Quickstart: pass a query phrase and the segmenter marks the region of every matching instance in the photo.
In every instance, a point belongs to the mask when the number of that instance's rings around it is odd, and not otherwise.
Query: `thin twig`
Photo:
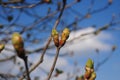
[[[66,5],[66,0],[63,0],[63,6],[58,18],[55,23],[54,27],[52,28],[56,29],[59,23],[64,10]]]
[[[49,74],[48,75],[47,79],[45,80],[50,80],[52,74],[54,70],[57,60],[59,55],[60,47],[57,47],[56,51],[56,55],[55,56],[54,61]]]
[[[2,59],[0,59],[0,62],[2,62],[14,59],[15,57],[15,55]]]
[[[27,56],[26,55],[24,59],[23,59],[25,64],[27,76],[27,80],[32,80],[30,78],[28,65],[27,62],[28,64],[27,60]]]
[[[106,63],[108,61],[110,61],[108,60],[112,57],[113,53],[112,51],[106,58],[99,62],[97,64],[95,68],[95,71],[98,71],[100,67]]]
[[[57,47],[56,55],[52,66],[49,74],[48,75],[47,80],[49,80],[50,79],[55,67],[59,54],[60,47]],[[54,24],[54,29],[56,29],[56,27],[57,27],[59,23],[64,10],[66,4],[66,0],[63,0],[63,7],[59,16],[57,20],[56,21],[55,26]]]
[[[3,8],[4,7],[11,8],[15,8],[19,9],[24,8],[32,8],[37,6],[38,5],[44,3],[40,1],[41,2],[39,2],[35,4],[26,5],[22,6],[9,6],[5,4],[10,4],[8,3],[2,3]]]

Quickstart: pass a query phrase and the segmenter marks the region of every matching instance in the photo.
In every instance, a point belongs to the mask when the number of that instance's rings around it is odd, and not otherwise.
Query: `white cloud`
[[[45,78],[47,78],[47,75],[46,72],[48,73],[50,71],[50,69],[53,63],[53,60],[54,60],[54,56],[51,57],[51,56],[47,56],[46,54],[44,58],[44,60],[42,64],[41,63],[39,67],[35,69],[35,71],[34,71],[31,74],[32,77],[35,77],[35,76],[40,76],[40,79],[44,80]],[[67,66],[68,66],[68,61],[65,58],[59,57],[57,61],[56,68],[64,68],[65,69],[64,67],[66,66],[67,69]],[[34,63],[38,62],[39,59],[40,59],[40,54],[33,54],[33,55],[29,56],[29,61],[33,62]],[[60,80],[59,78],[58,80]],[[43,68],[41,69],[41,68]],[[43,71],[43,70],[45,70]],[[44,72],[45,71],[45,72]]]
[[[52,66],[53,60],[54,60],[54,56],[50,57],[52,56],[49,56],[45,55],[44,57],[44,61],[43,62],[40,66],[46,70],[49,71],[51,66]],[[57,61],[56,67],[62,67],[68,65],[68,63],[66,59],[61,57],[59,57]],[[37,62],[38,62],[39,58],[40,60],[40,56],[41,55],[38,54],[34,55],[34,58],[33,55],[29,57],[29,60],[34,63]]]
[[[109,46],[111,45],[104,42],[105,41],[109,40],[113,38],[111,34],[105,32],[101,32],[99,35],[95,36],[94,34],[90,34],[82,37],[79,37],[81,34],[91,33],[92,32],[96,30],[93,28],[86,28],[86,29],[75,31],[77,32],[71,32],[70,36],[68,41],[68,43],[66,43],[65,47],[62,49],[63,53],[66,52],[67,49],[67,53],[69,51],[73,51],[78,54],[78,52],[86,52],[87,53],[91,50],[93,50],[97,48],[103,51],[105,51],[109,50],[111,46]],[[80,38],[75,39],[73,39],[77,37],[78,37]],[[72,42],[69,42],[70,41],[72,40]]]

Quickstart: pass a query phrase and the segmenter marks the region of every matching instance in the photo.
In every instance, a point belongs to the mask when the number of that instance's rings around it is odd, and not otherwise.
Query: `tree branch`
[[[36,64],[31,67],[29,73],[31,72],[39,66],[43,61],[44,56],[47,49],[52,39],[51,34],[46,45],[40,58],[40,59]],[[61,17],[65,8],[66,2],[66,0],[63,0],[63,6],[59,16],[55,23],[54,28],[57,28],[58,23],[59,25],[60,19]],[[18,80],[23,80],[24,77],[22,77]],[[26,75],[26,74],[27,73],[23,74]]]
[[[59,55],[60,47],[57,47],[56,52],[56,53],[53,64],[50,71],[46,80],[50,80],[52,74],[54,70],[57,60]]]

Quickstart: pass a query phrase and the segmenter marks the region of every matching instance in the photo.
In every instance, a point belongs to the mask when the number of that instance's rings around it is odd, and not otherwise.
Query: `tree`
[[[110,0],[100,1],[90,0],[86,1],[78,0],[39,0],[31,1],[21,0],[11,0],[3,1],[5,0],[0,0],[0,10],[1,8],[0,17],[0,42],[1,44],[5,44],[5,49],[1,52],[0,56],[1,56],[0,62],[6,64],[6,60],[11,62],[18,67],[19,67],[20,71],[15,75],[16,74],[11,74],[1,73],[1,77],[7,75],[10,80],[10,77],[19,78],[23,79],[24,78],[23,74],[26,75],[26,72],[24,68],[23,61],[21,61],[22,58],[27,66],[27,63],[30,71],[27,71],[27,73],[31,73],[30,74],[40,67],[40,69],[48,78],[47,79],[49,80],[49,78],[54,79],[55,76],[57,80],[57,76],[56,76],[60,70],[56,67],[55,66],[57,58],[58,58],[58,53],[64,53],[59,55],[60,56],[64,57],[65,56],[72,56],[71,60],[76,52],[72,50],[72,49],[65,52],[61,50],[72,45],[73,45],[75,41],[78,42],[77,40],[81,41],[84,40],[91,39],[98,36],[103,32],[113,31],[111,33],[115,31],[119,31],[119,26],[120,21],[118,16],[119,12],[118,8],[116,7],[114,3],[120,2],[118,0],[114,1]],[[24,57],[22,54],[22,57],[15,53],[17,53],[22,52],[15,49],[11,48],[12,44],[11,39],[11,37],[14,32],[18,32],[23,39],[23,42],[18,45],[25,43],[24,44],[24,50],[21,51],[25,53]],[[104,58],[99,61],[98,62],[95,66],[95,70],[98,70],[100,66],[104,64],[113,54],[113,53],[116,49],[116,45],[113,44],[109,46],[111,46],[112,52]],[[46,56],[50,56],[54,57],[56,55],[54,54],[57,54],[55,60],[51,60],[50,62],[54,62],[53,67],[48,68],[47,70],[51,69],[50,73],[41,65],[45,63],[46,58]],[[73,73],[68,72],[67,79],[68,80],[77,78],[75,77],[81,74],[79,73],[81,72],[77,72],[79,68],[77,68],[78,63],[79,65],[79,60],[76,60],[74,63],[75,74]],[[65,38],[61,38],[61,36],[64,36],[64,29],[69,29],[70,31],[70,37],[72,33],[73,35],[73,38],[68,38],[68,33]],[[34,54],[38,55],[39,53],[39,59],[38,57],[36,61],[29,60],[30,56],[34,55]],[[94,54],[95,53],[99,55],[101,50],[97,47],[93,47],[95,48]],[[31,78],[37,80],[42,76],[38,75]],[[74,34],[73,33],[77,32],[83,32],[80,30],[84,30],[85,28],[86,32]],[[28,57],[28,61],[26,61],[26,54]],[[52,76],[52,73],[54,69],[56,69],[56,73],[55,70]],[[119,32],[114,34],[119,35]],[[93,30],[88,31],[89,28]],[[13,53],[9,55],[8,53]],[[63,70],[64,74],[65,70]],[[27,74],[28,76],[29,78],[29,74]],[[54,42],[55,44],[52,43]],[[20,58],[17,57],[19,56]],[[46,75],[48,74],[49,76]],[[4,77],[7,78],[6,76]]]

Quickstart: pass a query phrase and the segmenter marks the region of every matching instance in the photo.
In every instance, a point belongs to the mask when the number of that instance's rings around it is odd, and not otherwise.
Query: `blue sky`
[[[120,59],[119,56],[120,58],[119,50],[120,52],[119,47],[120,49],[119,45],[120,47],[119,38],[120,40],[119,36],[120,34],[119,30],[117,31],[118,30],[113,31],[115,30],[108,30],[103,32],[110,34],[112,37],[110,41],[110,39],[106,40],[104,40],[102,41],[106,44],[115,45],[117,45],[117,50],[114,52],[112,57],[104,64],[103,64],[97,72],[97,79],[95,80],[119,80],[120,69],[116,67],[119,67],[120,66],[119,59]],[[120,12],[118,11],[120,11],[119,4],[120,6],[120,1],[118,0],[113,0],[113,4],[106,10],[102,12],[95,14],[91,15],[91,18],[89,19],[84,20],[78,24],[81,26],[81,24],[84,28],[84,26],[88,26],[87,27],[94,24],[98,27],[100,27],[110,22],[111,21],[111,17],[113,17],[110,15],[116,14],[114,15],[119,16]],[[85,1],[80,1],[82,2],[78,4],[72,7],[72,8],[77,10],[79,12],[83,14],[86,12],[88,7],[89,3],[90,0],[89,1],[87,0]],[[94,2],[96,3],[95,4],[92,10],[100,8],[103,6],[105,6],[107,4],[108,0],[98,0]],[[101,53],[104,53],[100,56],[99,57],[100,61],[101,60],[107,56],[108,56],[109,52],[110,54],[111,52],[109,49],[108,52],[101,51]],[[98,56],[94,55],[94,58],[92,55],[92,57],[95,61],[96,63],[97,61]],[[84,62],[85,59],[86,60],[84,56],[84,59],[82,58],[83,59],[79,59],[80,64],[81,62],[82,60],[84,65],[85,60]],[[114,27],[120,27],[118,26],[111,26]]]
[[[109,29],[102,32],[98,35],[97,36],[91,35],[86,36],[81,39],[80,37],[78,40],[74,40],[73,43],[69,43],[69,40],[73,39],[75,37],[79,36],[80,34],[95,31],[97,27],[98,28],[99,28],[107,24],[111,21],[112,15],[114,15],[116,16],[115,21],[120,21],[120,7],[119,9],[120,1],[118,0],[113,0],[113,3],[106,10],[90,15],[90,18],[82,20],[83,21],[78,22],[78,28],[82,28],[84,29],[79,29],[76,31],[71,31],[70,38],[68,39],[68,43],[62,48],[60,54],[69,53],[72,51],[74,52],[74,56],[67,56],[61,57],[59,58],[57,67],[63,70],[65,69],[66,72],[59,77],[59,79],[52,79],[55,80],[62,80],[66,78],[66,76],[67,72],[68,72],[72,73],[74,69],[74,64],[75,60],[78,64],[77,67],[81,69],[81,75],[84,71],[84,67],[86,62],[88,58],[92,58],[94,60],[95,64],[95,65],[99,62],[105,59],[111,53],[111,49],[113,45],[116,45],[117,47],[116,51],[115,51],[108,61],[100,67],[96,73],[97,73],[97,77],[96,80],[119,80],[120,68],[119,69],[120,63],[120,52],[120,36],[119,38],[120,33],[119,30],[114,30],[111,28],[119,28],[120,25],[112,26]],[[43,4],[42,6],[33,8],[35,9],[34,11],[28,10],[31,14],[35,13],[39,15],[40,16],[36,19],[33,17],[28,16],[23,13],[21,15],[20,20],[17,21],[18,24],[22,24],[25,25],[30,26],[32,22],[39,19],[39,17],[47,15],[46,14],[48,6],[49,8],[50,6],[52,11],[54,11],[56,9],[56,5],[55,4],[51,5]],[[72,9],[66,9],[61,19],[65,22],[64,25],[58,25],[58,29],[60,29],[74,21],[76,16],[79,20],[81,18],[80,15],[76,15],[75,13],[70,10]],[[84,15],[87,13],[88,9],[90,6],[90,1],[92,0],[82,0],[82,1],[72,6],[71,8],[81,14]],[[91,8],[91,12],[97,9],[101,8],[107,4],[108,4],[108,0],[94,0],[95,2],[92,9]],[[50,67],[52,62],[52,60],[54,56],[50,56],[46,55],[45,62],[40,66],[49,72]],[[43,36],[40,36],[38,35],[34,38],[40,38],[44,37],[47,41],[47,38],[50,32],[47,33],[36,31],[35,28],[32,32],[32,36],[34,36],[39,33]],[[49,21],[46,25],[50,27],[46,27],[50,30],[48,31],[51,31],[52,27],[53,26],[57,16],[59,14],[55,15],[54,19]],[[28,60],[32,61],[35,60],[36,62],[39,57],[37,56],[40,54],[33,54],[29,56],[30,59]],[[44,73],[38,69],[31,74],[31,76],[34,76],[42,73],[43,77],[46,77]],[[29,44],[26,43],[27,48],[29,49],[33,49],[33,46],[35,47],[43,46],[43,42],[40,43],[40,44],[36,46],[28,43]],[[1,23],[6,24],[12,24],[13,21],[14,23],[14,18],[12,22],[8,22],[0,18]],[[13,15],[14,13],[14,16],[18,15],[19,11],[20,10],[15,10],[15,12],[6,15]],[[11,71],[15,74],[20,70],[18,70],[18,66],[15,66],[15,70]],[[55,52],[55,47],[54,49],[48,50],[47,53],[50,53],[55,54],[52,52]],[[98,55],[95,51],[96,48],[100,49],[100,51]],[[34,27],[36,28],[42,26],[42,24],[41,23]],[[1,66],[0,72],[2,72],[4,68],[4,65]],[[68,4],[74,0],[67,0],[67,2]],[[14,31],[19,31],[18,27],[17,29],[16,27]],[[0,11],[0,15],[2,15],[5,13],[1,12]],[[94,28],[91,26],[96,25],[96,28]],[[25,34],[26,34],[25,32],[22,36],[26,37]],[[12,65],[12,63],[8,64],[11,65]],[[79,75],[79,73],[75,74],[78,75]],[[5,31],[9,31],[8,29]],[[11,49],[11,45],[8,46],[9,47],[10,46]],[[31,45],[33,45],[32,46],[28,46]],[[6,52],[7,53],[5,50],[4,53]],[[62,79],[60,78],[61,76],[62,78]],[[0,8],[1,10],[1,5]],[[81,40],[84,39],[86,40]]]

